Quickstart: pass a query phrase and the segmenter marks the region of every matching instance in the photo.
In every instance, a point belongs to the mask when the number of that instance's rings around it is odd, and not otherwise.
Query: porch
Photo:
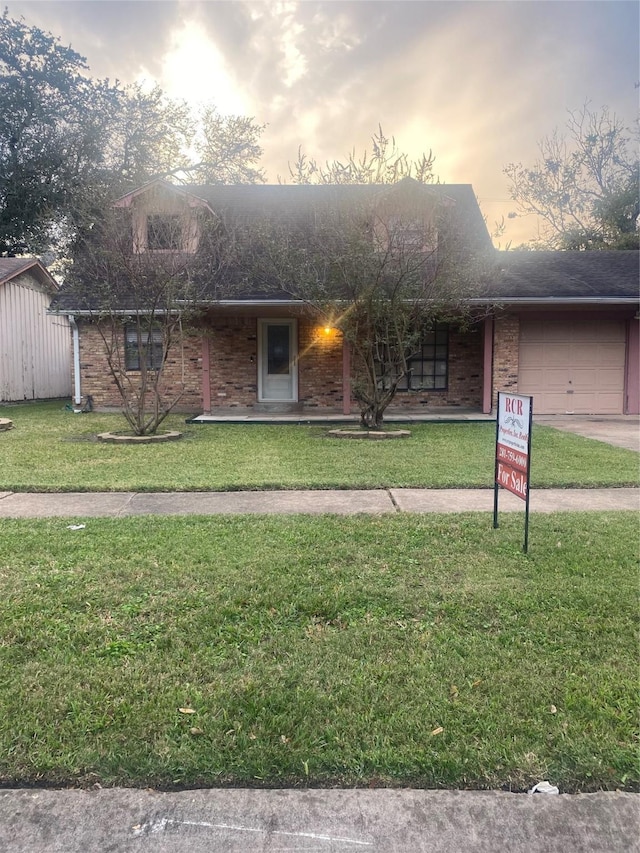
[[[324,425],[355,424],[359,423],[359,415],[357,411],[345,415],[341,409],[323,409],[317,412],[312,411],[258,411],[254,408],[246,407],[229,407],[216,410],[215,414],[204,413],[188,419],[188,424],[246,423],[267,424],[313,424]],[[385,413],[384,424],[404,424],[434,422],[478,422],[495,421],[495,415],[483,413],[477,410],[452,407],[439,407],[426,411],[422,410],[410,411],[390,407]]]

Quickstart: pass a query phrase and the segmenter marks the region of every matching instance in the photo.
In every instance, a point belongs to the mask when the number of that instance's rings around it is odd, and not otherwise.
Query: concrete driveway
[[[640,415],[542,415],[538,416],[534,415],[534,423],[544,425],[617,446],[640,452]]]

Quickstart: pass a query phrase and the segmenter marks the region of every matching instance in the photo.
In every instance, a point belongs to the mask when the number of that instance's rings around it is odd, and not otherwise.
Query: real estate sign
[[[527,396],[499,393],[498,404],[496,450],[496,484],[505,488],[525,501],[528,493],[528,480],[530,449],[532,398]]]
[[[529,481],[531,450],[531,436],[533,401],[532,397],[501,392],[498,395],[498,406],[496,432],[495,476],[494,487],[494,527],[498,527],[498,494],[501,486],[526,502],[525,533],[525,553],[528,547]]]

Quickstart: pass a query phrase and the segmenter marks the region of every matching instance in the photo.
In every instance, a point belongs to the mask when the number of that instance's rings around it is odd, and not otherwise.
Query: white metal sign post
[[[496,425],[496,444],[494,490],[494,509],[493,526],[498,529],[498,498],[500,487],[504,488],[525,501],[525,522],[524,553],[528,553],[529,499],[529,480],[530,470],[533,397],[499,392],[498,397],[498,409]]]

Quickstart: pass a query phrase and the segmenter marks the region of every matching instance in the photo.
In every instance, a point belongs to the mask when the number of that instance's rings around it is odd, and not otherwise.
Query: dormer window
[[[150,251],[181,251],[184,247],[183,222],[180,214],[148,214],[147,221],[146,249]]]
[[[426,237],[425,231],[424,222],[416,218],[408,219],[403,219],[395,216],[390,218],[389,226],[390,238],[391,242],[403,247],[419,249],[424,245]]]
[[[423,219],[414,217],[390,216],[388,223],[389,244],[398,251],[412,252],[421,251],[432,251],[436,244],[435,233],[429,229]]]
[[[409,213],[399,213],[387,214],[383,211],[376,219],[373,232],[377,251],[390,253],[398,259],[430,255],[435,255],[437,247],[437,232],[430,216],[413,215]]]

